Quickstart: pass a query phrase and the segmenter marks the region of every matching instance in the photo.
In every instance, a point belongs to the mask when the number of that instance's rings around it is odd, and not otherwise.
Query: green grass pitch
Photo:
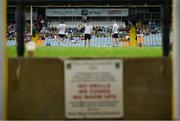
[[[100,47],[102,48],[92,47],[88,48],[82,47],[37,47],[35,51],[35,57],[133,57],[161,57],[162,55],[162,48],[160,47],[152,47],[136,48],[130,47],[132,48],[126,48],[122,47],[116,48]],[[7,47],[8,57],[17,57],[16,51],[16,47]],[[27,52],[25,52],[25,57],[27,57]]]

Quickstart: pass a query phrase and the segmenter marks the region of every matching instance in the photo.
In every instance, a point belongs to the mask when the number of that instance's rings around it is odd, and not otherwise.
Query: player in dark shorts
[[[59,34],[57,35],[61,38],[65,38],[65,34]]]
[[[91,38],[91,34],[85,34],[85,40],[90,40]]]
[[[113,33],[112,38],[118,38],[118,34],[114,34]]]
[[[66,44],[65,39],[66,28],[66,25],[65,25],[63,20],[61,20],[61,22],[58,27],[58,36],[60,39],[60,41],[61,39],[65,47]]]
[[[113,47],[118,47],[118,30],[119,26],[117,24],[115,20],[113,20],[113,24],[112,33],[113,43]]]
[[[91,24],[87,21],[86,25],[84,25],[85,29],[84,33],[85,35],[85,48],[86,46],[87,41],[88,41],[88,45],[90,48],[90,42],[92,31],[92,25],[89,25]]]

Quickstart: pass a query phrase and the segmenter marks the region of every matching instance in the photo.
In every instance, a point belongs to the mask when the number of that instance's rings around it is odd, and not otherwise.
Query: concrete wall
[[[64,81],[63,60],[57,58],[55,59],[46,58],[46,59],[39,58],[35,59],[23,59],[19,60],[11,58],[9,60],[9,72],[8,113],[8,119],[65,119],[64,102]],[[170,58],[154,58],[144,59],[146,58],[126,59],[125,57],[124,62],[124,115],[125,115],[123,119],[162,119],[171,119],[172,115],[172,102],[171,98],[172,90],[172,75],[171,62]],[[16,75],[18,64],[21,63],[21,66],[19,72],[19,77],[17,73]]]

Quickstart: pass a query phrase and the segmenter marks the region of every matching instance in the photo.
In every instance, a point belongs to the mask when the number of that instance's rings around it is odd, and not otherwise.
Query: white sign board
[[[123,16],[121,17],[125,16],[124,17],[128,16],[129,12],[129,10],[125,8],[120,8],[122,9],[46,9],[46,16],[55,16],[53,17],[62,16],[81,16],[85,14],[88,16]]]
[[[67,118],[72,119],[90,119],[97,118],[95,119],[106,118],[122,118],[123,116],[123,61],[121,60],[66,60],[64,65],[65,71],[65,114]]]
[[[5,91],[4,93],[5,88],[4,84],[5,80],[5,71],[4,73],[5,65],[5,55],[4,57],[5,51],[5,40],[6,42],[5,37],[6,39],[5,27],[6,23],[5,25],[6,19],[4,18],[8,16],[5,15],[5,8],[6,10],[5,5],[6,7],[5,2],[5,0],[0,0],[0,120],[4,119],[5,104],[4,100],[5,101],[4,97]]]

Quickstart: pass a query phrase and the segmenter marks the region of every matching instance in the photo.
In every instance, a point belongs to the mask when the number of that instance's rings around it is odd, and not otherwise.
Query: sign
[[[66,60],[64,65],[65,71],[65,114],[67,118],[72,119],[91,119],[96,118],[94,119],[107,118],[119,118],[123,117],[123,61],[121,60]]]
[[[5,71],[6,64],[5,59],[5,48],[6,36],[6,32],[5,30],[6,26],[5,22],[6,24],[6,16],[7,18],[5,11],[7,8],[6,9],[6,4],[5,0],[0,0],[0,120],[5,119],[4,115],[5,117],[5,74],[6,76]]]
[[[129,13],[128,9],[46,9],[46,16],[50,16],[54,17],[61,16],[68,16],[70,17],[75,16],[73,17],[77,16],[81,16],[85,15],[90,16],[99,16],[103,17],[110,16],[128,16],[128,11]]]

